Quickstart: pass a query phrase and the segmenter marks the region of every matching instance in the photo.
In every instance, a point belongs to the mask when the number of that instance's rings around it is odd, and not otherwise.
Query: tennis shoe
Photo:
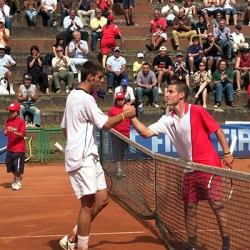
[[[15,191],[20,190],[22,189],[22,185],[20,181],[16,183],[15,183],[12,188],[12,190],[17,190]]]
[[[77,248],[77,243],[72,243],[68,241],[68,237],[67,235],[63,237],[59,242],[60,245],[63,249],[68,250],[76,250]]]
[[[119,168],[117,169],[117,173],[116,178],[118,179],[120,179],[127,176],[126,175],[122,170],[123,169]]]

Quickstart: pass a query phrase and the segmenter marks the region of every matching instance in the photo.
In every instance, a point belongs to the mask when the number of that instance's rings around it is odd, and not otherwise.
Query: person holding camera
[[[227,69],[228,65],[226,61],[222,59],[219,64],[219,69],[216,70],[213,75],[213,79],[214,87],[216,98],[216,104],[213,106],[216,108],[220,106],[223,98],[223,93],[225,93],[225,97],[229,106],[234,107],[236,107],[233,100],[234,96],[233,95],[233,73],[231,70]]]

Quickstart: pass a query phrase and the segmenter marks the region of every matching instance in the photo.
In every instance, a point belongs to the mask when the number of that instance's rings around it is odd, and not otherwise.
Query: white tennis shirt
[[[80,89],[76,90],[75,88],[69,95],[66,102],[66,105],[61,125],[61,127],[66,129],[67,133],[67,143],[65,151],[65,161],[66,171],[69,172],[81,167],[83,164],[85,158],[92,155],[97,159],[99,159],[98,149],[96,135],[96,128],[101,129],[108,119],[108,116],[103,113],[99,108],[95,100],[91,95]]]
[[[149,127],[156,135],[163,134],[167,134],[180,156],[183,160],[190,161],[207,165],[220,167],[221,165],[219,157],[212,143],[210,138],[210,134],[216,132],[220,127],[219,125],[211,116],[205,109],[197,105],[193,105],[186,103],[185,109],[183,114],[181,118],[178,118],[174,111],[170,112],[159,119],[159,121],[149,126]]]

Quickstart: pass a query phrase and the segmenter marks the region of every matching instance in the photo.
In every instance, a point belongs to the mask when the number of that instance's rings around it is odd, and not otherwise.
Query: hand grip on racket
[[[231,198],[233,191],[233,182],[231,178],[229,178],[217,175],[212,175],[210,179],[209,178],[208,187],[207,185],[209,199],[212,203],[219,206],[226,202]],[[235,136],[234,136],[231,143],[230,148],[230,152],[233,156],[233,152],[237,141],[237,137]]]

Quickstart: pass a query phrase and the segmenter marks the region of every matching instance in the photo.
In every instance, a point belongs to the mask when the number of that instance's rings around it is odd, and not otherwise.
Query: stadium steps
[[[30,47],[35,44],[39,47],[43,56],[52,51],[52,47],[55,43],[55,36],[63,30],[57,27],[43,27],[41,17],[38,17],[38,22],[36,27],[28,26],[23,10],[21,13],[13,17],[13,27],[12,38],[10,42],[12,56],[17,61],[17,66],[13,69],[16,89],[22,80],[22,74],[27,71],[26,59],[29,54]],[[149,30],[149,25],[150,19],[153,15],[153,9],[157,7],[162,8],[165,4],[151,4],[147,3],[143,0],[137,0],[135,10],[135,26],[131,26],[127,27],[124,18],[124,12],[121,4],[114,4],[113,9],[115,16],[115,22],[120,28],[125,39],[125,43],[121,45],[119,39],[116,44],[121,46],[122,50],[122,55],[126,58],[129,78],[132,83],[132,65],[136,58],[137,52],[144,52],[145,56],[145,60],[151,64],[158,51],[148,52],[144,44],[149,43],[148,38],[150,37]],[[249,121],[250,117],[250,112],[246,106],[247,95],[244,89],[242,94],[234,93],[237,108],[233,108],[229,107],[224,104],[218,109],[213,109],[214,101],[214,96],[211,92],[208,97],[208,111],[214,116],[217,121],[222,123],[226,120],[245,120]],[[53,93],[49,96],[41,94],[36,105],[42,110],[42,124],[46,126],[58,126],[61,120],[63,109],[67,96],[65,93],[65,86],[63,85],[63,92],[59,96]],[[153,109],[150,105],[145,107],[145,112],[139,117],[144,121],[149,123],[159,118],[163,113],[163,106],[164,98],[161,94],[158,101],[162,109]],[[9,113],[5,109],[10,103],[17,100],[16,96],[0,96],[0,104],[1,110],[0,115],[2,126]],[[105,112],[113,105],[113,95],[108,95],[103,99],[98,98],[98,103]],[[168,49],[168,53],[174,62],[176,52],[173,48],[170,39],[165,44]],[[188,39],[180,39],[180,44],[182,48],[182,52],[186,55],[186,48],[188,45]],[[250,27],[246,26],[242,26],[242,30],[249,42],[250,40]],[[95,52],[90,52],[88,58],[94,60],[98,59],[99,49]],[[244,10],[247,3],[242,0],[238,0],[237,5],[238,9]],[[240,14],[238,20],[241,25],[243,22],[244,14]],[[203,3],[195,2],[197,9],[201,9]],[[51,73],[51,66],[45,66],[45,72]],[[189,99],[193,104],[195,94],[191,93]],[[171,37],[172,27],[168,27],[168,37]],[[106,89],[107,85],[106,80],[102,88]],[[57,20],[60,21],[60,15],[57,15]],[[232,70],[233,68],[233,63],[229,63]],[[181,7],[181,2],[177,4]],[[234,27],[231,25],[232,32]]]

